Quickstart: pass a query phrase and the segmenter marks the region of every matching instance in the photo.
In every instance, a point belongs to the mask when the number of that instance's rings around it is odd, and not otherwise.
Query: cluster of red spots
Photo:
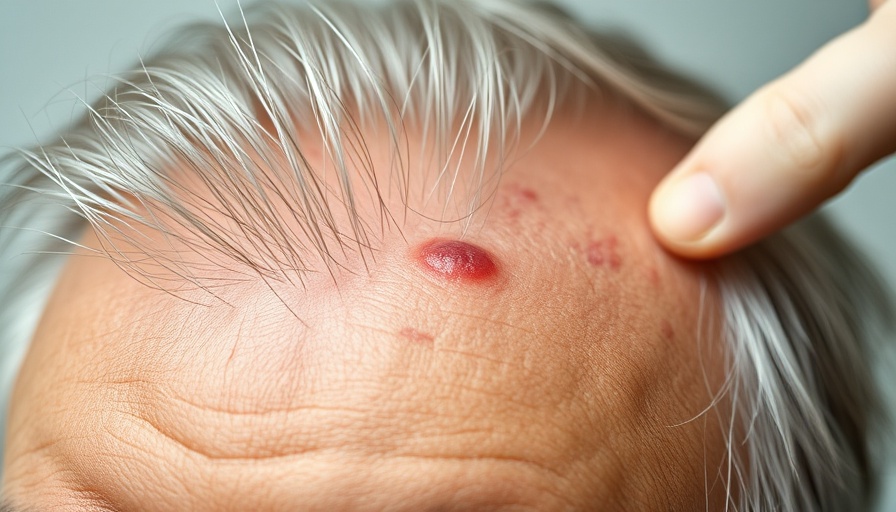
[[[618,270],[623,262],[618,251],[618,241],[615,236],[610,236],[605,238],[589,242],[585,248],[585,255],[589,264],[596,267],[607,267],[613,270]]]
[[[434,341],[434,336],[410,327],[403,327],[398,333],[399,336],[408,340],[413,343],[423,345],[431,345]]]
[[[505,194],[501,203],[501,207],[506,210],[507,216],[512,220],[518,220],[523,211],[531,207],[539,202],[539,194],[533,189],[514,184],[510,184],[505,187]]]
[[[481,282],[495,277],[499,269],[490,253],[482,248],[473,244],[456,240],[448,240],[436,239],[425,243],[416,251],[415,256],[417,263],[430,272],[435,274],[442,278],[454,281],[471,282]]]

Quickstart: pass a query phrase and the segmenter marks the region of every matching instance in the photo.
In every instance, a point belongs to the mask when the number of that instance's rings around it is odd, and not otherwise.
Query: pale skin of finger
[[[865,23],[829,43],[793,71],[759,90],[721,119],[656,189],[650,201],[650,221],[659,240],[671,251],[690,258],[711,258],[727,254],[774,232],[816,208],[827,199],[844,189],[861,170],[896,150],[896,2],[883,2]],[[719,204],[697,203],[696,197],[714,196]],[[670,194],[674,191],[690,190],[690,194]]]

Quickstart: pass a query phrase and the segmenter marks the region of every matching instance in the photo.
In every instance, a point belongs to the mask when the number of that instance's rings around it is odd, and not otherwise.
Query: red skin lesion
[[[524,187],[520,187],[515,190],[515,193],[519,199],[523,202],[538,202],[538,194],[534,190]]]
[[[514,184],[506,185],[500,204],[500,208],[506,211],[507,217],[512,220],[518,220],[524,211],[528,210],[539,203],[539,196],[537,192],[530,188]]]
[[[508,184],[505,188],[505,201],[507,203],[519,206],[531,205],[539,202],[539,195],[534,189],[515,184]]]
[[[589,264],[596,267],[606,267],[617,271],[623,263],[618,251],[618,239],[614,236],[610,236],[605,238],[589,242],[585,248],[585,255]]]
[[[649,281],[654,288],[659,288],[661,283],[660,276],[658,270],[654,267],[650,267],[647,271],[647,276]]]
[[[465,283],[478,283],[494,279],[498,274],[498,267],[493,256],[486,250],[474,244],[457,240],[436,239],[427,242],[420,246],[414,253],[414,258],[418,265],[432,274],[444,279]]]

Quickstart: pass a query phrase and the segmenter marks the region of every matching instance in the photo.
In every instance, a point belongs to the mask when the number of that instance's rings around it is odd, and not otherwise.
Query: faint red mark
[[[536,203],[539,199],[539,195],[534,189],[516,184],[508,184],[505,188],[508,200],[519,204],[522,203]]]
[[[524,210],[528,209],[539,201],[538,193],[533,189],[514,184],[506,185],[506,191],[501,201],[501,208],[507,210],[507,214],[508,218],[515,221],[519,219]]]
[[[520,187],[515,191],[518,198],[526,202],[538,202],[539,197],[537,193],[533,190],[525,187]]]
[[[661,323],[661,331],[662,337],[666,340],[672,340],[674,337],[674,332],[673,328],[671,324],[668,320],[663,320]]]
[[[622,262],[618,252],[618,242],[615,236],[611,236],[607,238],[591,242],[585,247],[585,252],[588,263],[594,266],[605,266],[617,271]]]
[[[654,267],[650,267],[647,272],[648,279],[653,286],[657,288],[660,286],[660,276],[658,270]]]
[[[434,337],[431,335],[409,327],[405,327],[399,331],[398,335],[416,344],[431,345],[434,341]]]

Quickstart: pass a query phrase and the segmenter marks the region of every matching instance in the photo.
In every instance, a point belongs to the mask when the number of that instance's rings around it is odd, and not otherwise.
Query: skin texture
[[[671,251],[691,258],[710,258],[730,253],[779,229],[811,211],[844,189],[861,171],[896,150],[896,63],[891,54],[896,41],[896,1],[871,1],[872,14],[866,22],[827,44],[794,70],[758,90],[719,121],[656,189],[650,203],[650,219],[657,238]]]
[[[322,510],[392,511],[507,510],[692,510],[722,507],[723,485],[716,476],[725,461],[719,426],[725,407],[709,408],[722,379],[723,360],[717,337],[708,329],[698,340],[699,269],[671,257],[654,242],[644,214],[649,193],[664,173],[692,144],[626,106],[590,105],[575,115],[559,113],[538,143],[515,158],[491,201],[472,226],[417,219],[384,236],[366,270],[310,274],[303,287],[254,280],[216,290],[221,300],[202,306],[141,284],[106,259],[82,256],[72,258],[49,304],[18,380],[11,411],[3,487],[5,495],[40,510]],[[413,251],[433,239],[465,240],[487,251],[500,271],[483,282],[447,279],[419,265]],[[375,164],[385,158],[369,140]],[[713,317],[713,295],[707,295],[707,317]]]

